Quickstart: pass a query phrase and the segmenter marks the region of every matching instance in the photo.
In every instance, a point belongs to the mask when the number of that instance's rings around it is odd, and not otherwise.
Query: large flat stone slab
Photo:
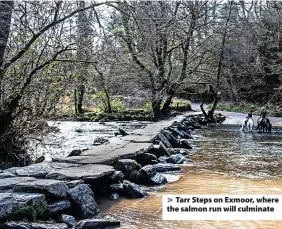
[[[32,181],[34,181],[37,179],[30,177],[11,177],[13,178],[8,178],[0,179],[0,192],[5,192],[12,191],[15,186],[15,185],[24,183]]]
[[[47,197],[52,198],[65,198],[67,197],[67,193],[69,189],[66,184],[62,181],[53,180],[49,179],[36,179],[36,180],[23,183],[19,183],[15,185],[14,190],[14,191],[19,192],[38,193],[42,193],[46,195]]]
[[[128,143],[124,145],[120,148],[117,148],[109,152],[105,152],[105,151],[100,153],[96,151],[94,150],[96,149],[90,150],[88,151],[87,155],[76,156],[59,159],[56,159],[56,161],[61,162],[67,163],[88,164],[96,164],[113,165],[118,159],[133,158],[139,154],[146,152],[147,149],[151,147],[152,143],[140,143],[126,142]]]
[[[15,175],[18,176],[26,176],[38,178],[45,178],[46,175],[50,172],[54,170],[68,168],[80,166],[76,164],[64,163],[59,163],[55,162],[51,163],[47,163],[43,162],[45,163],[40,163],[27,166],[23,167],[18,167],[10,168],[9,171]]]
[[[45,203],[45,197],[43,194],[33,193],[0,193],[0,220],[3,220],[11,216],[14,211],[20,206],[25,205],[31,206],[38,205]]]
[[[111,166],[96,164],[88,164],[84,165],[80,165],[76,167],[72,167],[59,169],[51,171],[46,177],[50,179],[63,180],[80,180],[78,179],[87,180],[95,180],[95,179],[104,177],[112,175],[115,171],[113,167]]]

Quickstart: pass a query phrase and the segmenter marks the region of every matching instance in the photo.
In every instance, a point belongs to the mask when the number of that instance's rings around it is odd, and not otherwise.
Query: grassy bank
[[[61,120],[74,119],[72,120],[83,121],[103,122],[110,121],[129,121],[133,120],[142,121],[154,121],[154,118],[151,106],[152,107],[151,103],[146,103],[143,107],[134,109],[127,108],[126,106],[119,101],[118,106],[114,105],[111,113],[106,112],[106,110],[100,107],[89,108],[82,114],[76,116],[73,111],[67,110],[61,111],[57,118],[57,119]],[[182,112],[191,111],[191,105],[190,101],[181,99],[174,99],[171,104],[171,112]]]

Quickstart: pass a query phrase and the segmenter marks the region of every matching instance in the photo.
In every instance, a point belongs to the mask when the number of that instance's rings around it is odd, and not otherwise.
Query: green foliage
[[[144,104],[143,109],[145,111],[150,111],[151,113],[152,109],[152,103],[150,102],[148,102]]]
[[[216,109],[218,110],[232,112],[248,113],[251,109],[252,110],[254,114],[259,114],[260,110],[260,106],[259,105],[249,104],[251,105],[241,104],[218,104]],[[211,105],[210,103],[209,108],[211,108],[212,104]]]
[[[126,109],[123,101],[119,99],[113,99],[109,102],[111,102],[112,111],[115,112],[125,111]]]
[[[13,212],[12,214],[13,218],[20,219],[22,220],[23,219],[31,221],[36,221],[34,220],[43,218],[45,212],[46,212],[47,207],[47,203],[45,200],[45,202],[35,205],[21,205],[16,208]]]
[[[171,105],[170,105],[173,110],[181,112],[187,111],[191,111],[191,104],[189,100],[180,99],[176,99],[172,101]]]

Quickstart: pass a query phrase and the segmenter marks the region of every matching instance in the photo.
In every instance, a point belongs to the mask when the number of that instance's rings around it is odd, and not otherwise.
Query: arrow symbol
[[[168,198],[168,203],[173,201],[173,199],[172,198]]]

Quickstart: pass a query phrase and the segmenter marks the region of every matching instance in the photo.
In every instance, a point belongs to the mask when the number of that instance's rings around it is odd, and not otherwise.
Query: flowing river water
[[[116,216],[121,222],[121,229],[177,229],[196,228],[203,229],[220,228],[224,229],[229,228],[259,228],[263,229],[268,228],[282,228],[281,221],[166,221],[162,220],[162,196],[166,194],[202,194],[206,195],[211,194],[282,194],[282,132],[279,128],[274,128],[272,133],[243,133],[238,131],[239,127],[230,125],[218,125],[218,126],[196,131],[192,143],[196,147],[190,158],[194,161],[194,166],[185,167],[185,172],[180,175],[180,179],[163,187],[158,191],[151,191],[148,198],[135,200],[127,199],[122,199],[115,201],[103,199],[98,202],[103,213],[112,214]]]

